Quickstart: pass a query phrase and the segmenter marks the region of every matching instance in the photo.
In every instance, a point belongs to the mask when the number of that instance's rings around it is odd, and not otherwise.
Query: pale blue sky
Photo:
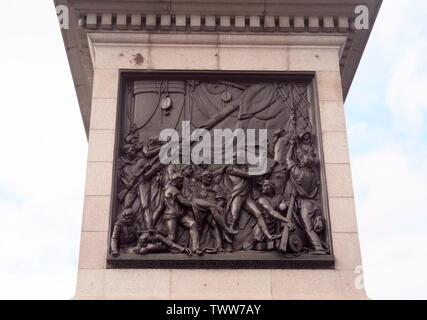
[[[367,293],[371,298],[427,298],[427,278],[425,272],[427,265],[427,210],[424,204],[427,193],[427,127],[426,122],[427,100],[425,96],[427,85],[427,22],[425,18],[427,14],[426,2],[414,0],[398,1],[384,0],[384,3],[345,105],[348,129],[360,235]]]
[[[56,18],[56,13],[50,0],[34,1],[6,1],[2,6],[3,16],[0,22],[2,45],[0,52],[0,81],[1,93],[0,142],[3,151],[0,160],[0,212],[2,219],[2,231],[0,275],[0,298],[48,298],[67,299],[74,296],[84,189],[87,144],[66,56]],[[346,111],[362,253],[367,294],[374,299],[403,298],[427,298],[427,230],[427,210],[423,203],[427,197],[427,101],[424,96],[427,86],[427,21],[427,6],[424,0],[385,1],[346,103]]]

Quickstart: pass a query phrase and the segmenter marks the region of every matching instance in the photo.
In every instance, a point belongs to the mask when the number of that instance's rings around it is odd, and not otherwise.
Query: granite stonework
[[[165,1],[141,1],[118,14],[94,14],[100,6],[108,6],[111,1],[81,1],[80,8],[74,8],[73,36],[63,31],[69,57],[89,142],[88,161],[77,287],[75,299],[366,299],[365,290],[359,287],[361,260],[345,120],[344,101],[368,37],[369,33],[360,34],[351,29],[353,2],[343,4],[338,1],[332,12],[330,6],[322,6],[324,1],[302,1],[295,10],[293,1],[266,1],[245,1],[227,4],[223,1],[195,1],[190,5],[173,0],[170,7],[160,8]],[[333,252],[335,263],[333,269],[240,269],[111,269],[107,267],[111,221],[110,217],[113,198],[114,153],[117,133],[120,75],[124,70],[153,71],[248,71],[313,72],[316,106],[319,110],[321,139],[323,151]],[[375,19],[381,1],[370,0],[372,24]],[[301,16],[301,12],[307,12],[308,20]],[[169,10],[174,19],[164,13]],[[65,0],[54,3],[70,4]]]
[[[263,38],[258,34],[246,39],[247,47],[217,44],[206,47],[206,43],[176,46],[171,42],[166,47],[163,40],[160,46],[151,40],[149,44],[128,38],[129,44],[105,45],[103,41],[110,41],[107,34],[91,33],[89,37],[93,46],[95,71],[92,114],[89,141],[89,151],[84,220],[81,243],[77,298],[120,299],[169,299],[186,299],[239,298],[258,299],[365,298],[364,290],[356,290],[354,283],[359,275],[354,270],[361,264],[354,205],[343,105],[342,90],[340,85],[339,54],[344,41],[340,44],[335,37],[325,37],[322,45],[310,43],[310,36],[305,46],[274,46],[273,50],[263,45],[259,47],[255,44]],[[120,69],[224,70],[316,71],[316,81],[319,100],[322,132],[323,148],[325,161],[335,261],[335,270],[176,270],[112,270],[106,268],[106,253],[108,249],[108,238],[109,204],[111,200],[111,186],[115,132],[115,108]],[[142,65],[136,64],[132,57],[139,53],[145,58]],[[298,44],[304,41],[304,36],[298,36]],[[176,35],[172,40],[178,42]]]

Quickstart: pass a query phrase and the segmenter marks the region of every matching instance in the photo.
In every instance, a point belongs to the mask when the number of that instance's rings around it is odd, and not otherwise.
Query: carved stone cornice
[[[352,31],[350,18],[345,16],[336,17],[332,16],[279,16],[267,15],[259,16],[213,15],[179,14],[174,15],[168,14],[146,14],[124,13],[88,13],[82,14],[79,18],[79,26],[91,30],[124,30],[157,32],[231,32],[246,33],[250,32],[283,33],[347,33]]]
[[[62,32],[78,97],[83,120],[87,133],[89,128],[93,75],[93,69],[87,36],[87,32],[134,33],[190,33],[213,34],[231,33],[236,34],[264,34],[333,35],[348,37],[340,60],[343,93],[346,97],[378,13],[382,0],[366,0],[362,3],[358,0],[162,0],[54,0],[55,5],[65,4],[70,10],[70,29]],[[370,17],[370,30],[354,30],[353,25],[355,17],[354,8],[362,4],[368,6]]]

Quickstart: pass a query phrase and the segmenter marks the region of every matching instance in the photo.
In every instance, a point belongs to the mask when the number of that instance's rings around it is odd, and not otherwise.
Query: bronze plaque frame
[[[309,72],[256,72],[234,71],[205,71],[201,72],[168,70],[162,71],[148,71],[121,70],[119,87],[113,172],[112,194],[109,233],[110,238],[107,257],[107,268],[174,268],[197,269],[203,268],[232,269],[270,269],[274,268],[289,269],[333,269],[335,265],[334,260],[327,191],[319,109],[315,80],[315,73]],[[294,254],[286,254],[275,251],[238,251],[199,255],[195,254],[188,256],[183,253],[173,253],[169,252],[141,255],[134,253],[122,253],[118,256],[113,254],[113,241],[111,237],[115,231],[115,226],[123,209],[123,204],[119,201],[117,196],[121,190],[119,173],[119,160],[123,153],[123,147],[130,131],[130,119],[128,109],[135,106],[135,82],[154,81],[180,82],[194,80],[204,83],[247,83],[251,84],[268,83],[290,83],[290,95],[292,96],[292,83],[305,84],[307,89],[306,98],[311,109],[309,115],[311,123],[311,132],[318,162],[319,184],[318,194],[319,208],[324,219],[322,242],[327,249],[325,254],[319,255],[310,253]],[[148,140],[145,136],[141,140]],[[167,238],[168,234],[162,233]],[[148,141],[143,141],[146,145]],[[160,239],[156,240],[160,244]]]

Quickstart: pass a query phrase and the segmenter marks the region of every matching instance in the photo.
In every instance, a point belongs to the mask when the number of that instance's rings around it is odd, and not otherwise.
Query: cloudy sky
[[[2,220],[0,250],[0,299],[24,298],[57,299],[70,299],[75,292],[80,228],[82,214],[87,144],[70,73],[52,0],[3,2],[2,4],[0,66],[1,109],[0,118],[0,212]],[[427,299],[427,208],[423,205],[427,198],[427,99],[423,96],[427,91],[427,7],[425,0],[385,1],[346,103],[346,112],[364,269],[365,284],[368,295],[374,299]]]

